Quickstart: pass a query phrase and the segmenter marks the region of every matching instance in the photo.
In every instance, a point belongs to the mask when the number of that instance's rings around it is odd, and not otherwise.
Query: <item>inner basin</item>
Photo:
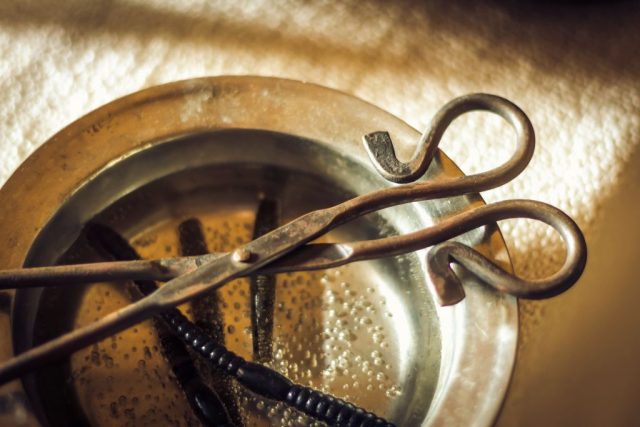
[[[175,137],[152,144],[108,165],[85,182],[60,208],[37,237],[24,266],[32,266],[105,261],[87,242],[82,230],[89,220],[110,226],[126,238],[144,259],[183,255],[189,245],[204,245],[209,252],[227,252],[252,239],[258,206],[266,200],[274,202],[279,226],[306,212],[338,203],[359,194],[389,185],[369,168],[321,143],[286,135],[255,130],[230,130]],[[324,271],[276,274],[271,356],[263,362],[292,380],[344,399],[402,426],[419,425],[425,419],[438,381],[441,354],[440,327],[421,263],[415,253],[404,256],[356,263]],[[62,363],[48,366],[25,378],[24,387],[41,423],[53,426],[195,425],[199,424],[163,356],[153,320],[149,320],[75,353]],[[21,290],[16,293],[12,322],[15,351],[20,352],[68,331],[92,323],[104,315],[133,302],[130,283],[114,282]],[[214,293],[180,306],[181,311],[201,326],[213,329],[229,349],[248,360],[254,360],[249,277],[230,281]],[[294,410],[251,394],[233,381],[221,379],[197,355],[192,355],[201,377],[225,399],[235,420],[246,426],[308,426],[314,422]],[[418,225],[427,226],[430,218],[417,203],[372,214],[351,222],[322,237],[321,241],[364,240],[402,233]],[[185,223],[201,231],[203,241],[185,241]]]

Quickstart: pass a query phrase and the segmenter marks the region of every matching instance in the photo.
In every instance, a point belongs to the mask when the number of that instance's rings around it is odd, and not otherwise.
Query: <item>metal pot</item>
[[[23,163],[0,192],[0,238],[8,247],[0,255],[0,269],[97,260],[77,238],[85,222],[98,219],[118,229],[147,257],[167,256],[177,251],[175,228],[186,218],[198,218],[205,228],[209,248],[217,251],[246,238],[258,199],[265,194],[278,200],[283,220],[390,184],[373,169],[360,142],[362,135],[377,130],[390,131],[401,156],[410,153],[418,132],[386,112],[343,93],[301,82],[259,77],[218,77],[183,81],[143,90],[102,107],[63,129]],[[467,299],[453,307],[438,307],[428,289],[423,253],[376,261],[363,262],[320,273],[296,273],[278,277],[272,366],[296,380],[348,399],[402,426],[460,425],[483,426],[492,424],[504,398],[513,366],[517,337],[517,303],[513,297],[497,294],[466,279]],[[156,350],[151,322],[145,322],[68,359],[0,389],[0,422],[4,425],[92,423],[97,425],[146,424],[189,420],[189,411]],[[1,340],[0,354],[3,360],[68,329],[80,326],[128,302],[121,283],[100,283],[69,289],[29,289],[5,295],[6,312],[0,315]],[[415,230],[453,213],[484,203],[479,196],[464,196],[389,209],[338,229],[331,237],[337,239],[368,238]],[[247,332],[246,282],[237,281],[221,289],[228,347],[250,357],[251,337]],[[310,421],[235,389],[240,415],[258,425],[307,425]],[[508,269],[511,265],[499,230],[493,225],[460,237]],[[424,179],[459,176],[461,172],[441,151]]]

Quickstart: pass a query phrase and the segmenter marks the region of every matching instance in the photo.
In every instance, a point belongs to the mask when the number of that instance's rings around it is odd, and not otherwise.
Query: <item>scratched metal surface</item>
[[[187,81],[139,93],[107,106],[80,120],[61,132],[26,162],[0,192],[0,197],[14,207],[13,212],[1,211],[0,232],[12,246],[12,250],[1,254],[3,266],[21,265],[39,231],[38,248],[28,255],[35,260],[52,259],[57,251],[73,242],[82,223],[139,186],[172,173],[205,165],[211,161],[222,164],[238,158],[259,163],[267,160],[288,168],[321,171],[352,192],[360,193],[387,184],[373,171],[360,145],[360,137],[373,127],[382,125],[398,138],[401,153],[409,150],[418,133],[397,119],[372,106],[340,93],[298,82],[253,78],[220,78]],[[409,268],[408,284],[415,288],[415,295],[408,299],[398,284],[390,287],[405,304],[393,313],[400,326],[407,326],[397,315],[407,309],[414,333],[395,342],[405,350],[395,354],[390,366],[396,366],[403,381],[416,379],[414,386],[389,392],[391,415],[407,425],[443,425],[451,422],[472,425],[487,425],[495,417],[508,383],[514,356],[517,322],[515,301],[510,297],[497,295],[467,280],[469,285],[466,301],[454,307],[438,308],[435,317],[428,309],[430,297],[421,283],[423,266]],[[473,204],[482,203],[478,197],[466,196],[440,203],[436,201],[383,212],[383,218],[398,231],[406,231]],[[469,233],[464,239],[506,266],[508,259],[501,237],[494,227]],[[429,329],[416,326],[423,321],[436,322],[442,348],[438,362],[420,356],[435,350],[421,338]],[[300,139],[293,146],[275,135],[221,132],[221,128],[263,129],[297,135]],[[440,175],[455,176],[460,171],[441,153],[427,177],[432,179]],[[31,327],[34,320],[27,303],[20,312],[25,317],[13,327]],[[36,186],[44,172],[52,182],[43,192],[27,192]],[[206,129],[213,134],[186,139],[177,135],[200,134]],[[439,377],[432,403],[428,406],[435,383],[433,373]],[[324,153],[331,147],[338,154],[328,158]],[[478,395],[478,387],[491,392]],[[10,348],[3,346],[5,359]]]

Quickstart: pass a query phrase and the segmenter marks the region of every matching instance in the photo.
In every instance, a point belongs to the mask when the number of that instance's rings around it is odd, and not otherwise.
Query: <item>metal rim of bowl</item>
[[[376,130],[387,130],[393,137],[401,157],[410,153],[420,134],[398,118],[368,103],[338,91],[307,83],[276,78],[226,76],[186,80],[146,89],[112,102],[86,115],[59,132],[32,154],[16,171],[0,191],[0,206],[12,208],[0,210],[0,240],[8,243],[8,250],[0,252],[0,268],[16,268],[22,266],[35,239],[56,211],[85,181],[109,165],[148,147],[152,142],[184,134],[227,129],[256,129],[293,135],[322,143],[350,154],[364,164],[368,163],[364,149],[359,146],[361,135]],[[495,420],[506,394],[514,364],[517,340],[517,302],[515,298],[495,293],[466,276],[465,285],[467,299],[452,307],[437,307],[437,316],[441,328],[442,350],[439,379],[426,419],[420,424],[425,426],[448,425],[487,426]],[[482,237],[477,234],[461,238],[483,251],[507,268],[511,268],[507,250],[497,227],[487,227]],[[478,194],[449,199],[448,206],[436,202],[431,221],[458,210],[484,203]],[[454,177],[463,174],[447,156],[440,152],[427,177],[442,176]],[[9,317],[2,316],[0,326],[6,337],[10,336]],[[11,345],[0,347],[0,361],[12,356]],[[20,388],[20,384],[15,382],[0,389],[0,395]]]

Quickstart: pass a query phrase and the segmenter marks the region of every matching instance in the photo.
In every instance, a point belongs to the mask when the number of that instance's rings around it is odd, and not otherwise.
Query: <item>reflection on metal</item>
[[[259,269],[239,272],[236,277],[259,273],[265,275],[286,272],[320,270],[337,267],[352,262],[398,255],[437,245],[429,252],[428,263],[435,292],[442,305],[452,305],[464,299],[464,291],[454,272],[449,267],[450,262],[459,263],[496,290],[522,298],[537,299],[552,297],[566,290],[580,277],[586,263],[586,245],[580,230],[570,217],[552,206],[539,202],[527,200],[511,200],[478,207],[449,217],[434,226],[408,234],[369,241],[338,243],[309,243]],[[474,229],[498,221],[514,218],[527,218],[539,220],[555,228],[563,238],[567,249],[565,261],[559,271],[547,278],[526,281],[506,272],[478,252],[461,244],[448,243],[438,244]],[[15,288],[66,285],[116,279],[171,280],[196,270],[200,267],[216,260],[226,254],[207,254],[202,256],[180,257],[148,261],[114,262],[9,270],[0,272],[0,288]],[[246,249],[242,248],[233,252],[232,258],[234,262],[239,263],[233,255]]]
[[[539,202],[527,201],[510,201],[482,207],[451,217],[436,226],[404,236],[399,236],[365,242],[333,244],[309,244],[288,256],[264,266],[264,274],[276,272],[324,269],[355,261],[396,255],[434,245],[474,228],[500,220],[522,217],[536,219],[551,225],[561,234],[567,247],[567,255],[563,267],[553,276],[533,282],[520,279],[504,271],[476,251],[464,249],[462,244],[441,246],[430,254],[428,263],[437,294],[442,305],[454,304],[464,298],[464,290],[447,264],[456,261],[498,290],[523,298],[543,298],[553,296],[567,289],[581,276],[586,260],[586,244],[578,227],[570,218],[559,210]],[[396,187],[361,196],[333,208],[331,213],[321,212],[310,214],[282,228],[279,233],[286,235],[296,229],[303,241],[297,242],[281,237],[277,238],[295,247],[340,224],[362,215],[385,207],[419,200],[450,197],[494,188],[509,181],[524,169],[533,154],[534,136],[532,127],[527,117],[517,106],[500,97],[484,94],[475,94],[459,98],[449,103],[435,116],[431,129],[423,135],[414,158],[408,163],[399,162],[387,133],[378,132],[364,136],[365,144],[373,162],[382,175],[391,181],[404,182],[412,181],[423,175],[432,160],[442,136],[451,122],[463,113],[478,110],[492,111],[509,121],[517,135],[517,148],[511,159],[493,170],[442,182]],[[155,266],[182,266],[186,260],[179,259],[150,262],[144,266],[127,264],[100,266],[65,266],[0,272],[0,287],[10,287],[25,283],[29,286],[41,286],[48,283],[62,283],[58,275],[69,281],[76,278],[84,282],[102,278],[105,271],[118,276],[120,271],[140,267],[154,280],[174,278]],[[246,246],[233,251],[231,258],[235,263],[250,263],[252,253]],[[323,228],[314,231],[313,224],[322,221],[327,222]],[[208,260],[200,258],[196,263],[206,264]],[[95,270],[99,275],[91,277]]]
[[[220,345],[224,345],[225,339],[225,326],[223,316],[223,308],[217,291],[215,290],[192,302],[192,310],[200,328],[205,331],[212,341]],[[203,255],[209,253],[201,222],[196,218],[190,218],[178,224],[179,248],[180,255],[191,256]],[[241,421],[237,404],[233,391],[233,386],[231,379],[212,369],[208,373],[212,387],[217,393],[233,422],[224,420],[218,424],[240,425]],[[215,414],[220,411],[210,410],[204,405],[207,387],[198,385],[195,390],[202,390],[203,396],[192,395],[191,403],[192,407],[197,406],[203,414]],[[199,377],[198,373],[194,370],[192,377]],[[214,402],[216,399],[207,399]],[[214,418],[223,418],[217,416]]]
[[[154,319],[154,326],[161,345],[162,352],[188,401],[193,411],[205,427],[232,427],[228,410],[229,405],[225,405],[217,393],[227,391],[218,383],[215,391],[208,387],[201,379],[193,361],[185,346],[176,335],[168,326],[178,310],[174,309],[163,313]],[[99,224],[89,223],[85,230],[85,235],[90,247],[105,257],[123,260],[136,260],[141,258],[130,244],[117,233],[108,227]],[[137,280],[132,282],[136,288],[132,293],[138,298],[142,295],[147,295],[153,292],[157,287],[153,281]]]
[[[250,279],[251,318],[253,342],[253,360],[262,363],[270,362],[272,358],[274,311],[276,286],[275,276],[271,274],[253,274]],[[254,223],[253,238],[257,238],[276,228],[278,224],[278,207],[276,201],[265,198],[259,202]]]
[[[466,181],[476,187],[474,191],[482,191],[480,182],[485,182],[492,189],[494,185],[491,178],[498,179],[502,177],[502,173],[510,169],[513,178],[521,172],[528,163],[533,153],[534,145],[534,130],[526,114],[518,107],[507,99],[489,94],[477,93],[456,98],[448,103],[438,111],[432,120],[430,128],[422,134],[411,159],[406,163],[400,162],[397,157],[390,137],[388,132],[384,131],[373,132],[363,137],[364,143],[370,158],[379,173],[387,179],[393,182],[402,183],[413,182],[422,176],[428,169],[436,153],[440,140],[451,123],[460,116],[470,111],[485,111],[495,113],[507,121],[513,128],[517,137],[517,145],[516,150],[511,159],[496,169],[470,177],[465,177]]]
[[[361,216],[388,207],[413,202],[461,195],[491,189],[509,181],[522,171],[532,156],[534,145],[533,131],[525,114],[511,104],[500,104],[506,117],[518,117],[516,128],[518,143],[514,155],[505,164],[490,171],[454,179],[402,185],[362,195],[332,207],[308,213],[228,254],[224,254],[190,272],[170,280],[161,288],[137,302],[108,315],[91,325],[75,330],[15,357],[0,367],[0,383],[7,382],[33,370],[41,363],[59,358],[131,326],[167,308],[186,302],[231,280],[255,272],[336,227]],[[496,285],[497,289],[508,291],[515,290],[518,296],[538,298],[555,294],[571,286],[580,275],[586,262],[586,246],[579,228],[567,215],[542,203],[529,201],[513,201],[479,208],[420,231],[401,236],[396,236],[350,244],[316,245],[304,253],[302,266],[311,265],[333,266],[355,261],[395,255],[423,248],[456,236],[471,229],[494,221],[523,215],[547,222],[558,230],[566,241],[568,252],[565,263],[560,270],[548,280],[533,283],[523,282],[512,285]],[[435,282],[437,294],[444,306],[457,303],[465,296],[457,280],[452,280],[452,273]],[[496,278],[498,267],[485,262],[478,262],[483,256],[462,256],[454,251],[447,253],[482,278]],[[461,112],[476,109],[475,96],[466,97]],[[435,117],[448,125],[452,119],[448,114]],[[532,289],[520,288],[520,284],[534,284]],[[431,272],[443,271],[441,260],[440,267]],[[435,129],[442,129],[437,120]],[[436,255],[430,260],[439,260]]]
[[[527,164],[533,151],[533,132],[525,115],[512,104],[487,95],[477,95],[451,103],[434,120],[433,129],[408,166],[403,167],[393,153],[403,153],[418,134],[403,123],[372,106],[339,93],[310,85],[274,79],[228,77],[187,81],[152,89],[120,100],[73,125],[29,159],[0,194],[1,203],[15,207],[13,216],[0,212],[0,238],[8,240],[14,250],[0,255],[0,266],[17,269],[28,256],[29,265],[49,265],[75,239],[84,223],[131,191],[174,173],[206,166],[219,167],[227,162],[277,166],[283,170],[319,170],[358,197],[301,217],[229,253],[145,262],[99,264],[23,271],[31,280],[87,282],[96,279],[153,279],[168,282],[148,298],[109,315],[95,323],[32,349],[30,338],[13,337],[17,348],[23,352],[3,366],[3,381],[22,374],[48,360],[59,359],[70,352],[240,276],[332,267],[355,261],[396,255],[432,246],[476,228],[487,226],[457,238],[497,262],[495,266],[448,243],[422,254],[408,276],[385,275],[388,303],[396,308],[395,317],[403,319],[406,336],[394,342],[403,349],[390,357],[390,365],[398,368],[398,378],[409,379],[407,392],[386,407],[392,421],[402,425],[488,425],[493,420],[505,391],[513,364],[517,331],[517,310],[514,298],[477,284],[479,278],[503,290],[529,297],[549,296],[571,285],[583,270],[585,255],[584,240],[574,223],[561,212],[535,201],[507,201],[485,207],[476,192],[496,187],[518,175]],[[491,171],[465,178],[444,154],[435,149],[442,133],[458,114],[476,109],[495,111],[513,124],[519,141],[510,161]],[[522,283],[496,269],[508,267],[508,258],[493,221],[524,216],[548,222],[564,237],[569,255],[559,273],[540,283]],[[429,203],[410,203],[375,215],[391,224],[377,233],[364,232],[348,243],[309,243],[318,236],[357,217],[386,207],[429,199]],[[380,134],[367,138],[367,148],[388,180],[417,182],[395,187],[373,174],[354,141],[371,131],[372,122],[394,135],[394,144]],[[29,330],[33,322],[26,310],[16,310],[14,331]],[[22,289],[15,305],[38,304],[38,289]],[[46,193],[27,194],[25,188],[35,188],[43,173],[53,177]],[[441,303],[453,303],[466,296],[461,304],[433,307],[429,293],[417,293],[426,284]],[[197,115],[175,115],[175,110],[198,100]],[[57,168],[59,159],[79,165],[74,175]],[[280,148],[281,135],[293,135],[301,142]],[[5,273],[6,286],[18,286],[16,270]],[[95,148],[100,143],[89,161],[77,147]],[[448,268],[452,262],[464,265],[454,277]],[[235,138],[229,129],[242,130],[242,138]],[[438,330],[425,333],[425,321]],[[487,105],[493,100],[501,106],[497,110]],[[150,120],[160,125],[150,128],[143,125]],[[329,204],[344,201],[337,196]],[[429,267],[429,280],[422,268]],[[297,210],[291,219],[305,212]]]

